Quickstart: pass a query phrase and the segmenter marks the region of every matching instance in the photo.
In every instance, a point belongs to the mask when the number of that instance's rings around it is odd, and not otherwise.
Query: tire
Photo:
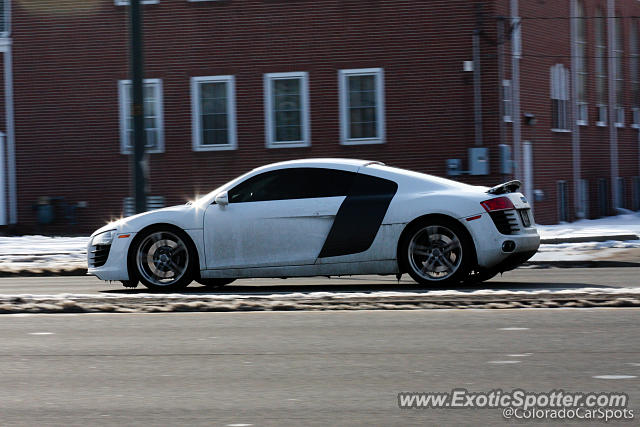
[[[196,280],[197,282],[209,289],[214,289],[222,287],[235,281],[235,279],[223,278],[201,278]]]
[[[400,246],[399,259],[403,267],[418,284],[431,286],[458,285],[468,276],[470,268],[473,264],[474,252],[472,244],[462,226],[453,221],[442,218],[421,222],[411,226],[404,235]]]
[[[151,228],[137,236],[129,256],[129,270],[135,278],[139,280],[144,286],[153,291],[171,292],[181,290],[188,286],[192,281],[198,267],[197,258],[192,242],[184,232],[176,228],[165,226]]]

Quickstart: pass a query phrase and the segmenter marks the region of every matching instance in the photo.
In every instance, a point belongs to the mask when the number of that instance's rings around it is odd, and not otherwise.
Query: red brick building
[[[441,176],[454,172],[454,179],[490,186],[514,177],[523,180],[526,193],[534,202],[536,218],[540,224],[613,214],[617,208],[640,210],[639,97],[638,47],[640,4],[632,0],[484,0],[384,0],[296,0],[146,0],[144,5],[145,83],[145,118],[149,160],[149,193],[166,205],[182,203],[258,165],[288,159],[312,157],[349,157],[370,159]],[[0,101],[0,225],[15,226],[21,232],[84,233],[123,213],[125,198],[131,194],[127,0],[88,0],[38,1],[4,0]],[[448,166],[452,158],[461,160],[457,170]],[[508,149],[517,167],[510,169]]]

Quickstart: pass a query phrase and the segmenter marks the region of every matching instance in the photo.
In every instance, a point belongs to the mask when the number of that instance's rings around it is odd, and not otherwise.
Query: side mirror
[[[227,206],[229,202],[228,198],[228,194],[226,191],[220,192],[222,193],[217,194],[214,200],[216,204],[223,206]]]

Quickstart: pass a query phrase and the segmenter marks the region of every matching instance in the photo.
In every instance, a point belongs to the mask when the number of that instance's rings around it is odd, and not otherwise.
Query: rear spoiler
[[[507,182],[506,182],[493,187],[488,190],[487,189],[487,193],[497,195],[509,193],[513,193],[519,190],[521,186],[521,182],[518,180],[512,180]]]

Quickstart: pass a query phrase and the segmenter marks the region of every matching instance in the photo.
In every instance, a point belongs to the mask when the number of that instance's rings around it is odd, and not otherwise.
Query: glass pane
[[[276,141],[298,141],[302,139],[301,134],[301,126],[276,126]]]
[[[274,87],[273,85],[274,95],[293,94],[299,94],[300,90],[300,81],[299,77],[294,79],[277,79],[273,81]]]
[[[227,130],[227,114],[212,114],[210,115],[202,115],[202,125],[203,129],[207,130],[220,129]]]
[[[300,110],[300,96],[296,95],[275,95],[275,110]]]
[[[203,144],[208,145],[221,145],[228,144],[228,134],[226,130],[203,130]]]
[[[145,130],[146,146],[146,147],[151,148],[152,148],[156,147],[157,139],[157,131],[155,130]]]

